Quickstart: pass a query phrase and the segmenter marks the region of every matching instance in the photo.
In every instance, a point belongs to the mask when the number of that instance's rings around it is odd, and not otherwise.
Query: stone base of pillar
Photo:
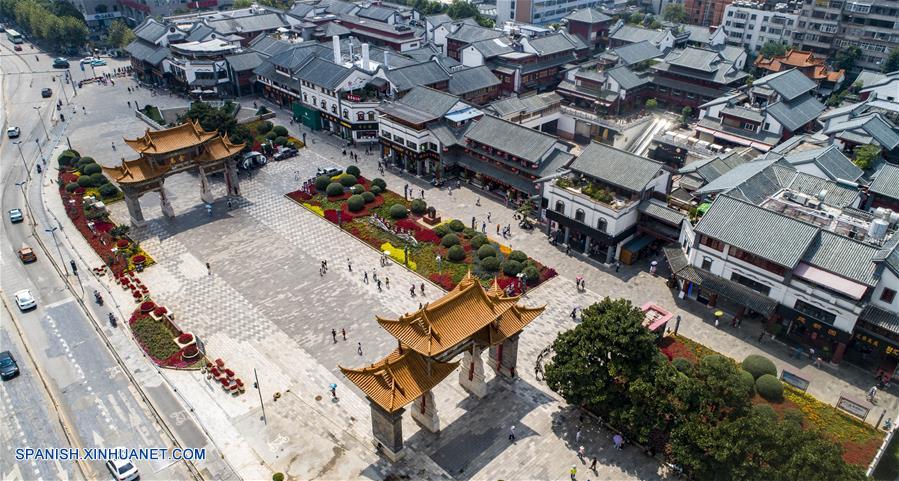
[[[430,390],[413,402],[411,412],[412,418],[421,426],[425,429],[433,433],[439,432],[440,426],[439,419],[433,394]]]
[[[143,219],[137,219],[131,216],[130,221],[130,222],[132,226],[138,228],[146,226],[147,222]]]
[[[487,393],[487,388],[485,379],[483,361],[481,357],[481,349],[474,347],[474,354],[470,351],[466,351],[463,358],[461,372],[460,370],[459,381],[462,388],[479,398],[485,397]]]
[[[372,430],[374,437],[374,446],[391,461],[398,461],[404,454],[403,448],[402,417],[405,410],[403,409],[393,412],[388,412],[374,402],[369,400],[371,410]]]
[[[516,377],[518,339],[518,334],[495,346],[491,346],[489,350],[488,365],[498,374],[510,377]]]
[[[390,461],[392,462],[396,462],[402,459],[405,455],[405,450],[401,448],[399,451],[395,452],[388,448],[374,439],[373,444],[376,450],[379,450],[379,453]]]

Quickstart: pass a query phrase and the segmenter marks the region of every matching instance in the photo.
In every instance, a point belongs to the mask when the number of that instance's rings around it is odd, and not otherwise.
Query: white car
[[[17,292],[14,295],[15,301],[21,311],[26,311],[36,307],[36,302],[30,290],[25,289]]]
[[[139,474],[138,470],[130,461],[120,460],[109,460],[105,463],[107,467],[117,481],[131,481],[139,478]]]
[[[9,127],[7,130],[7,134],[10,139],[19,137],[21,133],[20,127],[16,126],[14,127]]]

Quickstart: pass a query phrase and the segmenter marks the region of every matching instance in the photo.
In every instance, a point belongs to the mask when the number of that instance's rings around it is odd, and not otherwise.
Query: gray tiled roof
[[[794,68],[764,76],[754,81],[752,86],[766,86],[772,89],[785,100],[791,100],[796,98],[803,94],[811,91],[816,88],[816,84],[799,70]]]
[[[859,198],[859,189],[850,187],[809,174],[797,171],[785,186],[795,191],[803,193],[810,196],[814,196],[823,191],[827,191],[823,203],[836,207],[843,208],[847,207],[854,203]]]
[[[314,10],[314,6],[297,2],[285,13],[289,13],[288,14],[298,18],[302,18],[304,17]]]
[[[485,59],[488,59],[503,54],[513,52],[515,51],[511,45],[511,41],[502,37],[484,40],[472,43],[471,47],[476,49]]]
[[[299,79],[310,82],[315,85],[331,89],[336,89],[340,84],[352,71],[352,70],[319,57],[310,61],[294,75]]]
[[[500,81],[487,66],[482,65],[477,67],[470,68],[453,72],[448,85],[449,92],[455,95],[463,95],[467,93],[497,85],[501,83]]]
[[[449,74],[439,65],[435,62],[431,61],[415,65],[391,70],[386,73],[388,79],[397,91],[401,92],[409,90],[416,86],[431,86],[439,83],[448,81],[450,78]]]
[[[825,106],[810,94],[806,94],[791,101],[780,101],[768,106],[767,111],[779,122],[786,128],[794,132],[818,117],[825,108]]]
[[[624,24],[612,33],[609,38],[628,43],[634,43],[642,41],[647,41],[658,44],[665,36],[668,31],[652,30],[643,28],[628,24]]]
[[[606,73],[618,83],[624,90],[633,89],[651,82],[649,76],[639,75],[635,73],[627,67],[621,66],[606,71]]]
[[[250,42],[249,48],[266,57],[270,57],[291,49],[296,46],[288,42],[266,35],[259,35]]]
[[[803,261],[813,266],[872,287],[878,283],[875,274],[876,265],[873,260],[878,252],[878,248],[826,231],[820,231],[803,257]]]
[[[216,19],[208,21],[208,25],[212,27],[218,32],[224,34],[242,33],[266,31],[272,31],[281,27],[289,27],[289,24],[277,13],[272,12],[267,14],[245,16],[241,17]]]
[[[332,0],[327,6],[325,10],[327,13],[334,14],[349,14],[359,7],[353,3],[336,0]],[[323,4],[319,4],[320,7]]]
[[[694,25],[685,24],[681,25],[684,30],[689,33],[689,41],[702,44],[706,44],[709,42],[712,32],[710,32],[709,27]]]
[[[899,277],[899,234],[895,233],[884,243],[882,249],[874,256],[874,262],[881,263]]]
[[[860,320],[861,319],[895,334],[899,334],[899,314],[882,309],[872,304],[868,304],[860,315]]]
[[[812,162],[816,164],[820,169],[826,173],[831,180],[841,179],[855,181],[862,176],[863,171],[850,160],[834,145],[830,145],[825,147],[800,151],[786,155],[785,158],[791,165],[800,165]],[[897,177],[897,191],[899,191],[899,177]]]
[[[673,50],[665,58],[665,62],[671,65],[707,72],[712,72],[717,70],[717,65],[722,59],[717,51],[698,48],[689,47],[684,49]]]
[[[451,22],[453,19],[446,14],[436,14],[434,15],[430,15],[425,17],[426,21],[435,27],[445,23]]]
[[[741,106],[727,106],[722,109],[721,114],[734,116],[740,118],[760,123],[764,120],[764,116],[760,112]]]
[[[646,158],[596,142],[592,142],[571,164],[571,169],[610,184],[635,192],[642,192],[646,186],[663,168],[662,164]]]
[[[446,124],[441,122],[428,127],[428,129],[438,140],[445,147],[460,144],[465,129],[452,129]]]
[[[738,58],[745,55],[746,51],[742,47],[730,45],[726,45],[718,47],[713,47],[727,60],[732,62],[736,62]]]
[[[149,18],[142,24],[134,29],[134,35],[138,38],[151,43],[154,43],[166,34],[167,30],[166,26],[158,22],[153,18]]]
[[[420,86],[416,86],[406,94],[396,103],[425,112],[435,117],[440,117],[446,114],[455,104],[459,102],[459,98],[451,94]]]
[[[647,41],[641,41],[613,49],[612,52],[616,54],[624,65],[630,65],[645,61],[650,59],[657,58],[662,56],[662,52],[651,43]]]
[[[466,132],[465,137],[472,140],[492,147],[529,162],[540,163],[556,142],[556,138],[532,129],[508,122],[493,116],[486,115],[479,120]]]
[[[874,85],[887,78],[886,74],[879,72],[867,70],[862,70],[859,74],[854,83],[861,82],[863,87]]]
[[[719,196],[695,227],[695,231],[713,238],[791,269],[796,266],[817,236],[818,228],[799,221],[727,196]]]
[[[885,163],[877,173],[870,185],[868,190],[876,194],[893,199],[899,199],[899,166],[891,164]]]
[[[451,39],[466,43],[471,43],[503,36],[503,32],[474,25],[463,24],[458,30],[447,36],[447,39]]]
[[[391,16],[398,12],[394,9],[376,6],[370,6],[362,9],[355,13],[357,16],[382,22],[386,22]]]
[[[273,64],[284,68],[289,71],[294,72],[306,64],[309,60],[322,54],[323,50],[320,45],[315,44],[305,45],[301,44],[272,56],[267,61]]]
[[[878,113],[872,113],[866,115],[841,122],[833,122],[824,131],[825,134],[835,134],[839,136],[849,132],[857,134],[864,134],[874,139],[884,148],[891,150],[899,146],[899,135],[893,129],[890,123],[886,120]]]
[[[258,53],[252,51],[248,51],[243,53],[229,56],[226,56],[225,59],[231,68],[233,70],[238,72],[252,70],[256,68],[262,63],[262,59]]]
[[[331,38],[336,35],[337,36],[342,37],[350,34],[351,32],[349,29],[340,24],[336,22],[328,22],[318,27],[322,29],[322,34],[327,38]]]
[[[713,193],[727,192],[740,186],[767,169],[773,164],[779,161],[776,159],[769,159],[743,163],[736,166],[716,178],[695,192],[700,195],[715,194]],[[774,190],[781,188],[775,177],[769,176],[769,182],[775,185]]]
[[[640,212],[673,225],[680,226],[678,225],[687,217],[682,213],[656,201],[651,200],[647,200],[640,203],[638,207],[639,212]]]
[[[588,23],[599,23],[612,20],[612,18],[593,8],[584,8],[575,10],[565,17],[565,19]]]
[[[537,52],[541,56],[553,55],[563,52],[574,50],[574,46],[568,38],[560,33],[529,39],[528,42]]]
[[[487,108],[491,110],[501,117],[524,112],[528,113],[538,111],[561,101],[561,96],[554,92],[548,92],[542,94],[532,95],[525,97],[510,97],[493,102]]]
[[[140,61],[148,63],[152,65],[157,65],[168,56],[170,52],[168,48],[153,45],[139,39],[137,39],[130,43],[125,49],[130,55],[132,57]]]
[[[204,40],[213,33],[214,33],[214,29],[202,23],[198,23],[193,26],[185,39],[185,41],[189,42],[200,41]]]

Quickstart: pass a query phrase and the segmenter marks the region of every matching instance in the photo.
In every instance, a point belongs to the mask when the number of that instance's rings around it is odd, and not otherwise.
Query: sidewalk
[[[710,323],[712,310],[693,301],[677,299],[671,289],[666,286],[664,275],[654,276],[648,273],[650,258],[631,266],[622,265],[617,274],[612,267],[585,260],[579,255],[565,255],[564,249],[550,245],[544,232],[537,229],[530,231],[519,229],[513,217],[514,211],[490,195],[463,183],[461,189],[434,188],[426,181],[406,173],[399,174],[396,168],[389,168],[383,175],[377,174],[378,146],[373,146],[371,155],[365,155],[365,145],[357,145],[352,150],[359,154],[359,165],[364,175],[383,177],[391,190],[400,191],[407,183],[417,195],[424,188],[425,200],[437,207],[437,213],[445,219],[457,218],[468,224],[472,215],[478,224],[490,217],[487,230],[491,237],[515,249],[521,249],[545,265],[555,268],[564,280],[563,287],[576,292],[574,278],[582,275],[590,292],[580,295],[577,305],[584,307],[605,296],[628,298],[638,305],[651,301],[682,317],[679,333],[739,361],[751,354],[761,354],[771,358],[780,370],[786,368],[800,374],[811,382],[808,392],[824,402],[835,406],[842,392],[864,399],[867,390],[876,382],[874,375],[848,363],[815,368],[808,359],[799,360],[789,357],[790,347],[766,337],[762,345],[756,341],[762,327],[745,324],[740,328],[722,327],[717,329]],[[324,165],[335,163],[343,167],[356,163],[341,154],[344,146],[342,139],[312,131],[294,124],[288,128],[292,135],[300,137],[306,133],[310,149],[319,155]],[[876,423],[882,412],[886,412],[885,418],[894,417],[899,408],[899,399],[893,389],[879,391],[877,404],[866,420],[872,424]],[[495,224],[512,226],[512,236],[506,240],[495,235]],[[279,111],[278,122],[286,112]],[[665,265],[664,258],[657,258],[660,264]]]

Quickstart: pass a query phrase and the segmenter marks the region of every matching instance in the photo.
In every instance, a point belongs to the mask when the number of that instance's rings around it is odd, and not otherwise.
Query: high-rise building
[[[762,2],[738,1],[725,7],[723,21],[721,25],[726,34],[726,43],[743,47],[752,53],[757,53],[766,42],[776,42],[790,45],[792,40],[792,33],[796,26],[798,18],[799,9],[791,9],[785,4],[780,4],[773,8]]]
[[[512,21],[542,25],[556,23],[576,9],[593,8],[607,3],[599,0],[575,0],[564,2],[553,0],[496,0],[496,21],[498,25],[508,21]]]
[[[703,26],[720,25],[724,14],[725,7],[733,2],[733,0],[685,0],[684,5],[687,18],[686,23]]]

